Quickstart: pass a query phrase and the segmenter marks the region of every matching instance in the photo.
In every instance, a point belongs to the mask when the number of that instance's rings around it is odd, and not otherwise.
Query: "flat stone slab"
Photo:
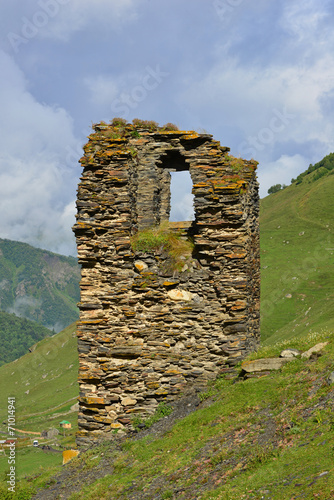
[[[314,346],[308,350],[301,354],[301,358],[305,359],[309,359],[312,355],[313,354],[315,354],[321,351],[324,347],[328,345],[328,342],[322,342],[324,343],[319,343]]]
[[[264,358],[266,359],[261,359],[250,361],[244,361],[241,366],[242,370],[248,373],[259,372],[264,371],[279,370],[283,365],[294,358]]]

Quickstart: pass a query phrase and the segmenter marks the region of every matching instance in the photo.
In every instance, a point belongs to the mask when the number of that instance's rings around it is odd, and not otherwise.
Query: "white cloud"
[[[328,17],[328,13],[326,9],[326,5],[321,5],[321,3],[316,0],[304,0],[301,4],[300,0],[292,0],[284,6],[282,17],[280,23],[284,29],[296,37],[299,43],[304,40],[310,41],[313,36],[317,35],[323,21]]]
[[[5,216],[0,228],[15,239],[25,238],[46,245],[65,245],[72,237],[74,187],[80,171],[76,161],[81,155],[81,143],[74,137],[71,115],[79,132],[93,121],[120,116],[130,119],[136,116],[161,122],[173,121],[186,128],[205,128],[237,155],[246,156],[245,151],[259,161],[259,178],[263,195],[272,184],[285,183],[334,149],[334,35],[330,2],[287,0],[272,3],[265,0],[224,1],[227,16],[219,17],[212,0],[209,9],[206,0],[195,0],[196,6],[184,16],[186,7],[174,0],[167,6],[158,6],[154,0],[11,0],[0,5],[0,26],[10,47],[7,31],[26,37],[12,54],[30,78],[28,83],[14,62],[0,53],[0,64],[4,78],[0,82],[1,126],[0,145],[0,206]],[[189,194],[179,191],[177,203],[185,215],[191,204]],[[43,103],[41,96],[48,102],[67,103],[57,107]],[[152,70],[159,75],[154,80]]]
[[[13,313],[20,317],[24,317],[33,319],[31,312],[38,308],[40,308],[42,304],[42,301],[35,298],[31,296],[26,295],[20,296],[15,298],[13,305],[8,310],[8,312]]]
[[[119,79],[114,78],[110,76],[99,75],[95,77],[89,77],[85,78],[84,83],[88,89],[90,93],[90,99],[92,103],[98,106],[110,105],[120,92],[119,87]]]
[[[117,32],[121,31],[123,26],[136,19],[136,11],[134,7],[138,8],[138,1],[130,0],[35,0],[29,2],[22,2],[18,0],[12,0],[11,6],[0,6],[0,27],[9,48],[16,54],[32,40],[47,39],[68,42],[75,33],[96,28],[98,34],[102,27]]]
[[[59,0],[50,0],[59,4],[59,10],[56,16],[50,17],[50,21],[45,27],[40,30],[40,36],[47,38],[56,38],[64,41],[68,41],[72,34],[78,31],[81,31],[94,24],[99,27],[108,25],[110,29],[117,30],[123,25],[133,21],[136,17],[135,4],[134,0]],[[47,4],[46,0],[40,0],[40,5],[45,1]]]
[[[288,169],[293,173],[286,175],[287,160],[273,161],[273,154],[276,145],[293,141],[300,144],[311,142],[319,145],[319,161],[322,157],[325,148],[329,153],[334,147],[334,126],[331,115],[324,110],[321,98],[331,92],[334,87],[334,56],[326,52],[321,58],[308,66],[282,66],[274,65],[263,69],[251,66],[240,66],[235,59],[226,58],[223,63],[218,62],[209,73],[196,81],[190,82],[186,92],[182,93],[182,100],[207,123],[217,123],[215,135],[223,141],[223,145],[231,146],[231,153],[248,158],[253,157],[266,167],[259,170],[259,179],[265,190],[272,185],[278,183],[290,183],[291,178],[305,169],[314,158],[305,159],[304,164],[297,155],[288,161]],[[224,130],[223,138],[220,128]],[[293,168],[292,161],[296,162]],[[279,168],[282,174],[280,179]]]
[[[74,252],[74,240],[70,228],[67,224],[69,220],[69,204],[75,193],[76,178],[79,173],[75,171],[72,165],[66,164],[66,160],[68,148],[75,148],[77,143],[72,130],[72,119],[64,109],[49,106],[37,102],[27,90],[27,83],[15,64],[8,56],[0,51],[0,65],[7,78],[0,81],[0,104],[2,111],[0,118],[0,212],[2,216],[0,220],[0,236],[4,238],[15,239],[60,252]]]
[[[0,97],[1,111],[0,122],[4,131],[0,136],[0,151],[6,150],[9,154],[14,153],[16,157],[24,159],[33,152],[41,152],[47,149],[52,152],[55,157],[61,156],[68,145],[74,145],[73,122],[68,113],[62,108],[39,103],[28,90],[28,83],[19,68],[9,56],[0,50],[0,65],[2,72],[7,77],[0,81]]]
[[[75,220],[69,207],[73,202],[64,206],[63,191],[68,180],[68,175],[62,176],[58,163],[51,161],[47,153],[23,161],[13,157],[0,158],[0,210],[2,214],[0,225],[0,237],[22,241],[58,252],[67,254],[74,252],[74,239],[70,229]]]
[[[308,159],[299,154],[292,156],[283,155],[276,161],[270,162],[262,166],[260,164],[258,173],[261,180],[260,191],[260,198],[267,196],[267,191],[272,185],[279,184],[289,185],[292,178],[296,178],[299,174],[307,169],[309,165]]]
[[[250,66],[242,67],[238,65],[236,60],[230,58],[216,64],[208,74],[194,82],[188,82],[188,86],[182,97],[201,113],[216,111],[223,112],[222,119],[233,125],[238,125],[247,134],[252,134],[255,130],[268,125],[268,121],[271,119],[273,110],[287,108],[288,112],[296,114],[304,119],[312,121],[316,118],[323,118],[317,99],[324,92],[331,90],[334,86],[334,59],[332,55],[326,53],[323,58],[310,67],[278,66],[269,67],[264,69]],[[299,131],[296,127],[294,122],[294,130]]]
[[[109,116],[118,116],[127,119],[134,113],[143,109],[146,113],[152,103],[152,99],[157,95],[156,90],[170,77],[170,73],[165,71],[158,63],[154,65],[147,65],[138,71],[129,71],[124,74],[121,73],[116,76],[104,75],[99,75],[95,77],[85,77],[84,82],[90,93],[90,100],[95,106],[95,110],[100,108],[104,113],[107,112]]]

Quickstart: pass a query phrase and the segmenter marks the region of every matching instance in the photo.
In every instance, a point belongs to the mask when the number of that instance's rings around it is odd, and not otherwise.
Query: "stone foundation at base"
[[[114,125],[96,124],[81,160],[83,171],[78,191],[75,231],[81,274],[80,319],[77,326],[78,345],[80,364],[79,372],[80,394],[78,445],[88,445],[104,437],[131,429],[134,417],[152,415],[160,402],[172,400],[188,387],[203,384],[233,366],[250,351],[256,349],[259,341],[259,201],[255,162],[230,157],[228,148],[223,147],[208,134],[131,125]],[[190,223],[168,223],[170,208],[170,172],[189,170],[193,185],[195,220]],[[161,232],[162,240],[145,250],[145,239],[152,237],[156,243]],[[156,230],[141,237],[145,231],[163,224],[159,234]]]

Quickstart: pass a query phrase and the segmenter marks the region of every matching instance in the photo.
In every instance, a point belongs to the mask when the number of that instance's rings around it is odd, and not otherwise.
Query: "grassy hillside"
[[[0,431],[1,439],[8,439],[7,420],[7,403],[8,397],[15,397],[16,413],[16,428],[22,431],[37,433],[54,427],[60,430],[59,424],[64,418],[72,423],[72,430],[66,432],[65,437],[61,435],[56,443],[73,446],[77,427],[77,411],[71,411],[71,407],[76,403],[79,391],[77,382],[78,366],[77,344],[75,332],[75,325],[73,324],[60,333],[39,342],[34,351],[13,362],[0,367],[1,404],[0,409]],[[61,455],[45,455],[42,451],[31,447],[32,440],[36,438],[36,434],[26,434],[22,432],[17,432],[18,442],[18,477],[36,471],[50,463],[61,464]],[[7,470],[8,466],[6,458],[0,454],[0,472]],[[38,437],[39,441],[45,442]]]
[[[37,322],[58,332],[70,324],[78,318],[78,311],[76,305],[79,300],[79,288],[80,270],[75,258],[58,255],[48,251],[35,248],[27,244],[9,240],[0,239],[0,309]]]
[[[181,420],[173,420],[173,414],[164,418],[143,437],[105,443],[82,454],[64,467],[58,464],[47,470],[47,462],[28,480],[22,480],[17,487],[17,496],[5,496],[5,483],[0,484],[0,498],[36,498],[44,500],[60,498],[75,500],[108,500],[180,499],[255,500],[310,499],[328,500],[334,496],[333,440],[334,426],[334,386],[326,381],[333,369],[334,337],[332,332],[324,331],[318,334],[304,335],[284,343],[284,347],[291,346],[304,351],[319,341],[327,341],[322,357],[309,360],[294,359],[278,372],[259,378],[233,380],[219,379],[198,396],[183,403],[186,409],[191,405],[196,410]],[[266,348],[253,357],[277,356],[282,348],[281,343]]]
[[[75,403],[78,392],[77,378],[78,368],[77,344],[75,330],[75,323],[58,334],[40,341],[34,351],[9,364],[0,367],[0,379],[3,390],[2,396],[6,401],[8,396],[16,397],[17,426],[29,431],[40,431],[50,424],[54,412],[53,408],[62,408],[62,405],[71,406]],[[2,404],[0,408],[0,422],[4,422],[6,415],[6,407]]]
[[[334,328],[334,273],[333,269],[334,259],[334,175],[327,175],[313,180],[305,176],[300,183],[294,183],[290,186],[261,200],[260,226],[261,244],[261,336],[265,344],[271,343],[326,326]],[[309,175],[314,176],[316,172],[312,171]]]
[[[44,338],[52,335],[52,332],[43,326],[35,322],[30,321],[25,318],[20,318],[12,314],[0,311],[0,343],[1,347],[0,354],[0,366],[16,359],[27,353],[29,348]]]

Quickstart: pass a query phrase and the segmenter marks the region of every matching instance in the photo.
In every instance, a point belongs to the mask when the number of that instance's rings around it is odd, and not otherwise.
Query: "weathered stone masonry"
[[[111,125],[95,125],[81,161],[83,172],[78,189],[76,235],[79,260],[82,267],[80,314],[77,330],[80,365],[79,371],[80,397],[78,445],[88,444],[114,431],[131,429],[132,418],[137,414],[144,416],[152,413],[161,400],[171,400],[187,387],[197,385],[230,369],[251,350],[256,348],[259,338],[259,266],[258,185],[255,172],[257,163],[234,158],[211,135],[185,131],[145,128],[128,124],[120,129]],[[168,253],[162,248],[148,254],[133,251],[130,240],[136,232],[168,220],[170,208],[170,172],[189,170],[193,184],[195,219],[193,223],[179,225],[185,235],[192,234],[195,245],[192,255],[183,256],[184,266],[178,273],[168,265]]]

